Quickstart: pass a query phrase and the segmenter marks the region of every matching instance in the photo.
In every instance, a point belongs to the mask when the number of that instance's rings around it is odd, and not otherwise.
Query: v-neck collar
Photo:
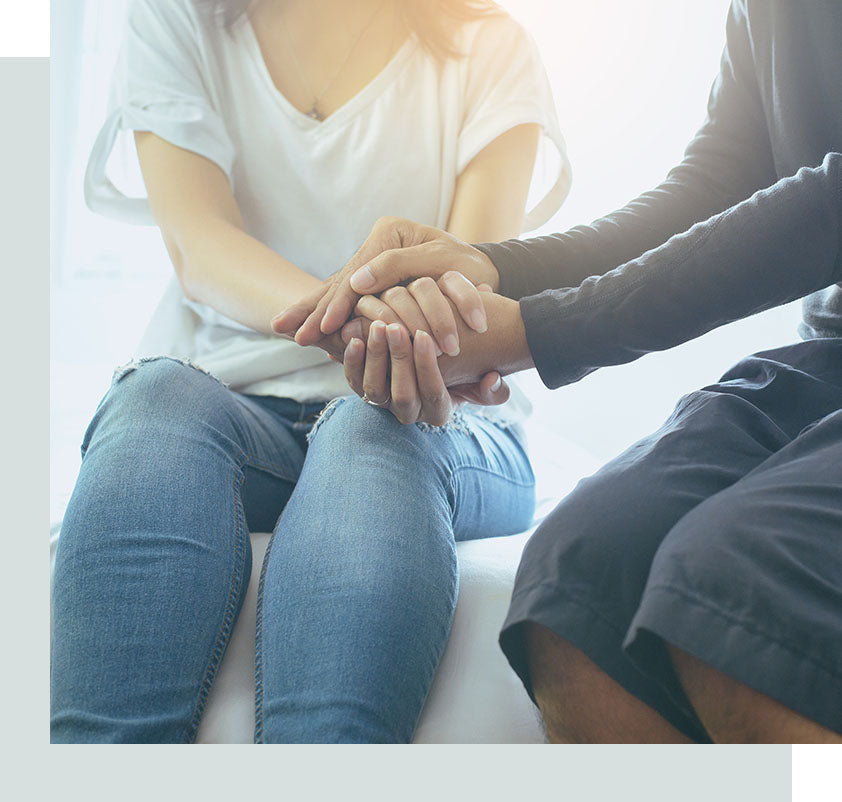
[[[238,22],[239,32],[243,39],[245,47],[262,83],[284,113],[294,121],[301,129],[316,132],[328,130],[342,124],[368,105],[398,73],[417,45],[417,38],[413,33],[408,37],[387,64],[361,89],[327,117],[320,121],[299,110],[287,98],[275,85],[265,61],[258,39],[248,15],[244,14]]]

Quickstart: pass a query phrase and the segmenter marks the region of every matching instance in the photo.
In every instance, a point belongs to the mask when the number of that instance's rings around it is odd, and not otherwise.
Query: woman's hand
[[[398,218],[381,218],[356,254],[344,267],[321,286],[272,319],[272,330],[292,337],[301,345],[315,345],[324,335],[335,333],[349,318],[362,294],[373,294],[425,276],[437,279],[454,270],[476,285],[484,282],[494,289],[498,281],[497,271],[486,255],[444,231]],[[482,319],[475,312],[483,313],[481,303],[475,298],[457,307],[468,327],[476,331],[483,331]],[[350,279],[357,273],[353,287]]]
[[[426,332],[419,330],[411,343],[407,330],[399,324],[385,324],[381,320],[371,324],[368,335],[368,347],[357,337],[352,337],[344,353],[345,374],[351,388],[366,401],[389,410],[403,424],[423,422],[438,426],[444,425],[450,418],[455,407],[465,401],[487,405],[499,405],[508,400],[510,390],[497,372],[488,373],[481,381],[471,385],[447,388],[438,367],[433,340]]]
[[[371,402],[389,409],[401,422],[410,423],[419,420],[439,425],[447,420],[456,402],[463,401],[491,405],[502,403],[508,398],[509,390],[501,380],[501,375],[533,366],[518,303],[488,292],[485,301],[489,316],[489,329],[493,337],[483,337],[464,328],[460,333],[463,347],[458,358],[443,355],[437,359],[432,339],[426,332],[418,331],[413,344],[405,327],[395,323],[360,321],[362,337],[351,336],[344,355],[346,378],[355,392]],[[346,328],[342,333],[347,339],[350,333]]]
[[[347,343],[351,336],[362,337],[361,319],[381,320],[387,324],[400,323],[410,332],[423,331],[433,337],[437,357],[443,353],[454,356],[459,354],[459,341],[454,309],[464,318],[471,316],[475,331],[482,333],[487,329],[487,323],[481,293],[492,291],[487,283],[475,288],[463,275],[449,270],[437,282],[428,276],[414,280],[407,285],[389,288],[377,296],[365,295],[360,298],[354,309],[355,318],[342,328],[343,340]]]

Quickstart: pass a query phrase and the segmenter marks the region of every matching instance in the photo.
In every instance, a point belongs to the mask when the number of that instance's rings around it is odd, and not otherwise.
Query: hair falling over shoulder
[[[439,61],[463,56],[454,43],[455,34],[461,24],[491,13],[497,13],[501,10],[494,0],[394,0],[408,29],[417,36],[421,44]],[[192,0],[202,9],[218,17],[224,26],[229,26],[246,11],[253,0]]]

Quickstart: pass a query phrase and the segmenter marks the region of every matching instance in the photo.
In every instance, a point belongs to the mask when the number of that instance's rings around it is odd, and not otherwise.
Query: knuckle
[[[401,286],[393,286],[384,291],[381,295],[381,299],[387,303],[398,303],[408,295],[406,288]]]
[[[410,406],[414,400],[414,394],[405,390],[395,389],[392,394],[392,403],[398,408],[405,408]]]
[[[392,216],[382,216],[376,220],[374,227],[376,230],[391,229],[400,222],[400,218]]]
[[[424,392],[422,395],[425,406],[437,408],[441,406],[445,399],[445,392],[441,390],[433,391]]]
[[[464,279],[464,276],[459,272],[455,270],[451,269],[446,271],[442,276],[442,281],[459,281],[460,279]]]
[[[414,292],[428,292],[437,286],[435,280],[429,276],[423,276],[414,280],[409,286],[410,290]]]

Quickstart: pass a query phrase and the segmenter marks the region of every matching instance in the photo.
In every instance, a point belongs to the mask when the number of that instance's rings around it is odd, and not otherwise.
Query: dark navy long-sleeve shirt
[[[480,246],[500,271],[500,293],[519,300],[530,349],[543,381],[551,388],[575,381],[601,366],[627,362],[649,352],[668,348],[731,321],[804,296],[804,317],[800,333],[805,337],[842,336],[842,0],[734,0],[730,8],[721,68],[711,92],[705,123],[691,142],[682,161],[658,187],[594,223],[549,236]]]

